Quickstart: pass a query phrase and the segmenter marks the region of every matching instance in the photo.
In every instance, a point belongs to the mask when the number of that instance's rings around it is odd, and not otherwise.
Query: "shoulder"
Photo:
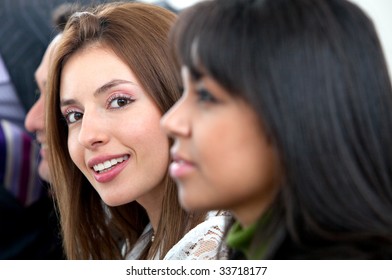
[[[203,260],[212,259],[216,259],[218,253],[225,253],[226,249],[225,246],[220,246],[223,238],[226,221],[230,214],[227,212],[209,211],[205,220],[205,221],[201,223],[188,232],[166,255],[164,259],[169,260],[179,259],[186,260],[194,260],[198,259]]]

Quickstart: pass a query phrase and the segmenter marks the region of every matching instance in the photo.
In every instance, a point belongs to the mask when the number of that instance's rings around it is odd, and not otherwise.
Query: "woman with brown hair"
[[[181,82],[175,64],[170,58],[166,40],[169,29],[175,19],[175,14],[157,6],[138,3],[118,3],[102,5],[92,10],[74,14],[68,22],[55,54],[48,85],[47,120],[49,159],[53,169],[53,186],[61,218],[65,251],[69,259],[204,259],[215,258],[222,235],[225,217],[218,212],[184,212],[178,203],[176,186],[167,173],[169,158],[169,140],[159,126],[160,117],[173,105],[180,95]]]

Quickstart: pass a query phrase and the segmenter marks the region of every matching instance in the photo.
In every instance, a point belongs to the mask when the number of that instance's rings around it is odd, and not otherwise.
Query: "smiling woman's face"
[[[164,129],[175,140],[172,149],[173,162],[170,166],[170,174],[176,180],[179,190],[179,198],[182,205],[187,209],[231,209],[243,225],[251,223],[257,219],[275,196],[279,177],[278,158],[276,151],[267,138],[257,116],[251,107],[243,101],[233,97],[211,77],[203,76],[199,81],[192,78],[187,68],[183,68],[182,75],[185,88],[182,98],[163,117],[161,122]]]
[[[97,45],[93,45],[72,55],[64,66],[61,77],[60,94],[61,111],[68,124],[68,146],[70,155],[73,161],[91,183],[106,204],[116,206],[137,200],[160,196],[169,161],[169,141],[159,125],[161,113],[154,102],[141,86],[130,68],[110,50]]]

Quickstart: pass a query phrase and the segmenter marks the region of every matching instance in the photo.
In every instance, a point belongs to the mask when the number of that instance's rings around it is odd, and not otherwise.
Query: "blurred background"
[[[372,19],[380,36],[386,58],[388,62],[389,69],[389,73],[392,79],[392,19],[391,15],[392,9],[392,0],[351,0],[351,2],[355,3],[363,9]]]
[[[392,0],[349,0],[362,8],[372,19],[377,29],[380,36],[386,58],[388,63],[390,76],[392,77],[392,15],[391,17],[392,9]],[[153,0],[146,0],[143,2],[156,3],[165,3],[177,10],[180,10],[195,3],[201,0],[167,0],[163,1]]]

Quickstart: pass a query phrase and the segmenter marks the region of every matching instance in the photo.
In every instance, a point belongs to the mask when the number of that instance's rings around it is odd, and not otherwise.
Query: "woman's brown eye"
[[[109,108],[113,109],[114,108],[118,108],[123,107],[127,105],[132,102],[132,99],[129,98],[119,97],[110,101],[109,106]]]

